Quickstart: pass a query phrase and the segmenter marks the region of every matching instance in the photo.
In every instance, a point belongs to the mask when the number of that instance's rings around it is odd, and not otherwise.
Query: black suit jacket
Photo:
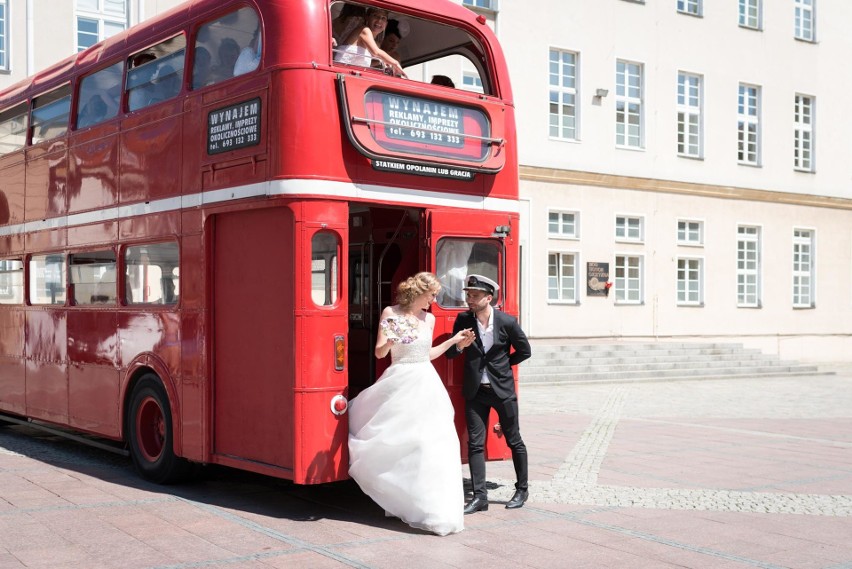
[[[446,352],[446,356],[451,359],[465,353],[463,391],[463,397],[469,400],[476,396],[482,377],[482,371],[486,371],[495,394],[502,399],[507,399],[515,395],[514,378],[511,367],[531,357],[531,349],[527,338],[516,319],[492,307],[493,313],[493,328],[494,342],[492,348],[485,353],[479,333],[475,315],[470,311],[459,314],[454,324],[453,335],[466,328],[472,329],[476,335],[476,341],[468,347],[461,351],[454,345]]]

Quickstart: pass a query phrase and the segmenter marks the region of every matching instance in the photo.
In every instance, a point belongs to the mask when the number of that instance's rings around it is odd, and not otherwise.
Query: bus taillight
[[[344,369],[345,351],[345,341],[343,335],[337,335],[334,337],[335,371],[341,371]]]
[[[337,395],[332,398],[330,407],[332,412],[336,415],[341,415],[345,413],[348,408],[348,402],[343,395]]]

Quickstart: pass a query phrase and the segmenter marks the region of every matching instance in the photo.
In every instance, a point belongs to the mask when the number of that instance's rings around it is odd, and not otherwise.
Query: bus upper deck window
[[[500,242],[496,240],[485,240],[442,238],[438,243],[436,249],[436,273],[443,286],[437,300],[441,307],[466,307],[464,285],[467,275],[472,274],[483,275],[499,283],[501,252],[502,248]],[[492,304],[499,305],[502,295],[502,288],[493,299]]]
[[[32,129],[32,144],[61,136],[67,132],[71,101],[71,93],[70,84],[35,98],[33,104],[32,119],[31,123]]]
[[[119,110],[119,97],[123,66],[121,61],[106,68],[86,76],[81,82],[79,93],[79,102],[76,123],[77,128],[82,128],[94,125],[116,116]]]
[[[128,107],[131,112],[175,97],[180,92],[183,80],[186,41],[184,36],[180,35],[131,56],[128,63],[129,70],[127,75]]]
[[[28,121],[28,108],[26,103],[22,103],[14,107],[0,113],[0,154],[6,154],[24,147],[26,143],[26,137]]]
[[[338,252],[340,245],[340,239],[336,234],[328,232],[318,232],[312,237],[311,244],[312,251],[311,262],[311,294],[313,302],[319,306],[330,306],[336,303],[338,298],[338,280],[339,270],[338,266],[339,258]]]
[[[200,27],[196,37],[193,60],[192,89],[201,88],[253,71],[259,67],[262,53],[262,36],[258,16],[252,8],[245,7],[214,20]]]

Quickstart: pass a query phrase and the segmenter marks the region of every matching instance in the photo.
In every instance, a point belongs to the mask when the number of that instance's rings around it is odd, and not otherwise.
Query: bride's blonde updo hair
[[[398,284],[396,302],[403,307],[407,307],[411,305],[417,297],[431,290],[437,290],[441,288],[440,282],[435,274],[428,272],[420,272]]]

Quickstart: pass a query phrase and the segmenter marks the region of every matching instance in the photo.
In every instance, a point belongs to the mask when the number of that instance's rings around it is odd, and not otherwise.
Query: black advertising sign
[[[609,263],[601,262],[587,262],[587,296],[608,296],[610,286],[609,282]]]
[[[257,98],[209,112],[207,123],[207,154],[215,154],[260,144],[261,108],[261,99]]]

